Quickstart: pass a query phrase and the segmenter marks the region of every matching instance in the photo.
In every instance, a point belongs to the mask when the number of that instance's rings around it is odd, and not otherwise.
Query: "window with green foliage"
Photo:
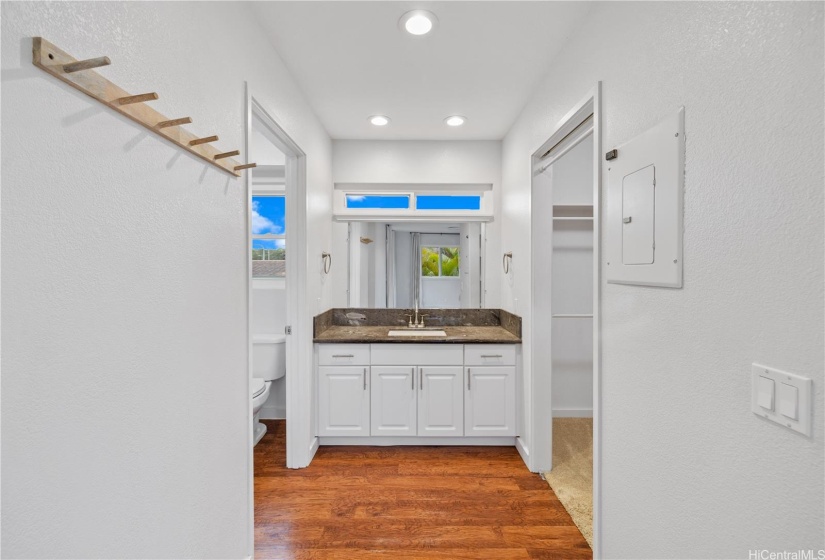
[[[459,247],[422,247],[421,252],[421,275],[425,277],[459,277]]]

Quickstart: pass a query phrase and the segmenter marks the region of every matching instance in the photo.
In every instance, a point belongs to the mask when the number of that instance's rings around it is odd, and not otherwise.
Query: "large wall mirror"
[[[348,301],[350,307],[373,308],[424,308],[479,308],[483,307],[484,281],[483,273],[484,243],[484,224],[479,222],[458,223],[434,223],[412,222],[392,223],[370,222],[350,222],[348,240]]]

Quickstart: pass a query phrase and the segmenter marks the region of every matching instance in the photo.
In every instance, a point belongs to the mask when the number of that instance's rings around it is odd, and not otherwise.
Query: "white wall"
[[[685,104],[687,145],[683,290],[602,284],[603,296],[603,553],[606,558],[747,558],[749,549],[793,550],[825,548],[823,504],[823,228],[823,3],[610,3],[598,4],[553,65],[503,143],[503,250],[513,250],[514,280],[502,280],[502,305],[525,316],[525,335],[531,336],[529,311],[530,155],[547,139],[561,119],[598,81],[603,79],[604,151],[632,138]],[[814,437],[806,438],[755,417],[750,411],[750,364],[756,361],[814,378]],[[525,375],[530,376],[529,348],[525,347]]]
[[[333,140],[333,182],[372,183],[376,182],[395,183],[488,183],[493,185],[495,208],[495,220],[487,225],[487,257],[485,261],[487,278],[498,278],[500,267],[499,233],[500,229],[501,161],[501,143],[497,141],[385,141]],[[346,262],[332,271],[334,288],[333,301],[335,306],[346,306]],[[346,257],[346,224],[335,223],[333,227],[334,254]],[[486,307],[497,307],[499,299],[499,282],[487,282]]]
[[[41,35],[78,57],[110,56],[113,64],[100,72],[131,92],[157,91],[161,98],[152,104],[169,117],[190,115],[194,132],[220,134],[222,147],[243,149],[245,114],[244,81],[307,154],[311,266],[330,239],[330,141],[246,6],[236,3],[39,3],[2,3],[2,537],[4,558],[243,558],[251,555],[247,372],[247,211],[244,184],[194,158],[31,65],[31,36]],[[315,308],[326,304],[328,287],[313,268],[307,287]]]

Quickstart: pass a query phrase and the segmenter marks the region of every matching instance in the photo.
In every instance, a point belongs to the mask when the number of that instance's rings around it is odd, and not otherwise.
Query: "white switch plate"
[[[812,380],[807,378],[755,363],[752,366],[752,412],[760,416],[773,421],[794,431],[810,436],[812,423]],[[759,405],[759,394],[760,378],[766,378],[774,381],[774,390],[778,393],[783,383],[797,389],[798,401],[796,408],[798,420],[791,419],[781,413],[786,407],[775,406],[778,401],[778,394],[773,396],[773,410],[767,410]]]

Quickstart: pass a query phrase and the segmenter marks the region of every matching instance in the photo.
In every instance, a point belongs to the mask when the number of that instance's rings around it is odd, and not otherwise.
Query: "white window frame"
[[[475,221],[484,222],[493,221],[494,214],[492,184],[453,183],[449,184],[403,184],[371,183],[336,183],[333,195],[333,218],[337,221],[345,222],[356,221],[377,221],[412,222],[416,221],[433,222]],[[416,197],[423,196],[481,196],[480,210],[416,210]],[[409,196],[410,204],[407,209],[387,209],[347,208],[346,199],[347,195],[376,196],[395,196],[404,195]]]
[[[265,289],[286,289],[286,277],[280,278],[252,277],[253,287]],[[252,197],[264,197],[268,196],[273,197],[279,196],[286,199],[285,185],[279,185],[269,188],[263,189],[257,188],[252,191]],[[251,232],[251,224],[250,227],[250,241],[249,254],[250,262],[252,259],[252,242],[259,239],[266,240],[275,240],[280,239],[284,240],[286,245],[287,236],[285,220],[284,234],[255,234]],[[289,266],[288,261],[286,266]]]

